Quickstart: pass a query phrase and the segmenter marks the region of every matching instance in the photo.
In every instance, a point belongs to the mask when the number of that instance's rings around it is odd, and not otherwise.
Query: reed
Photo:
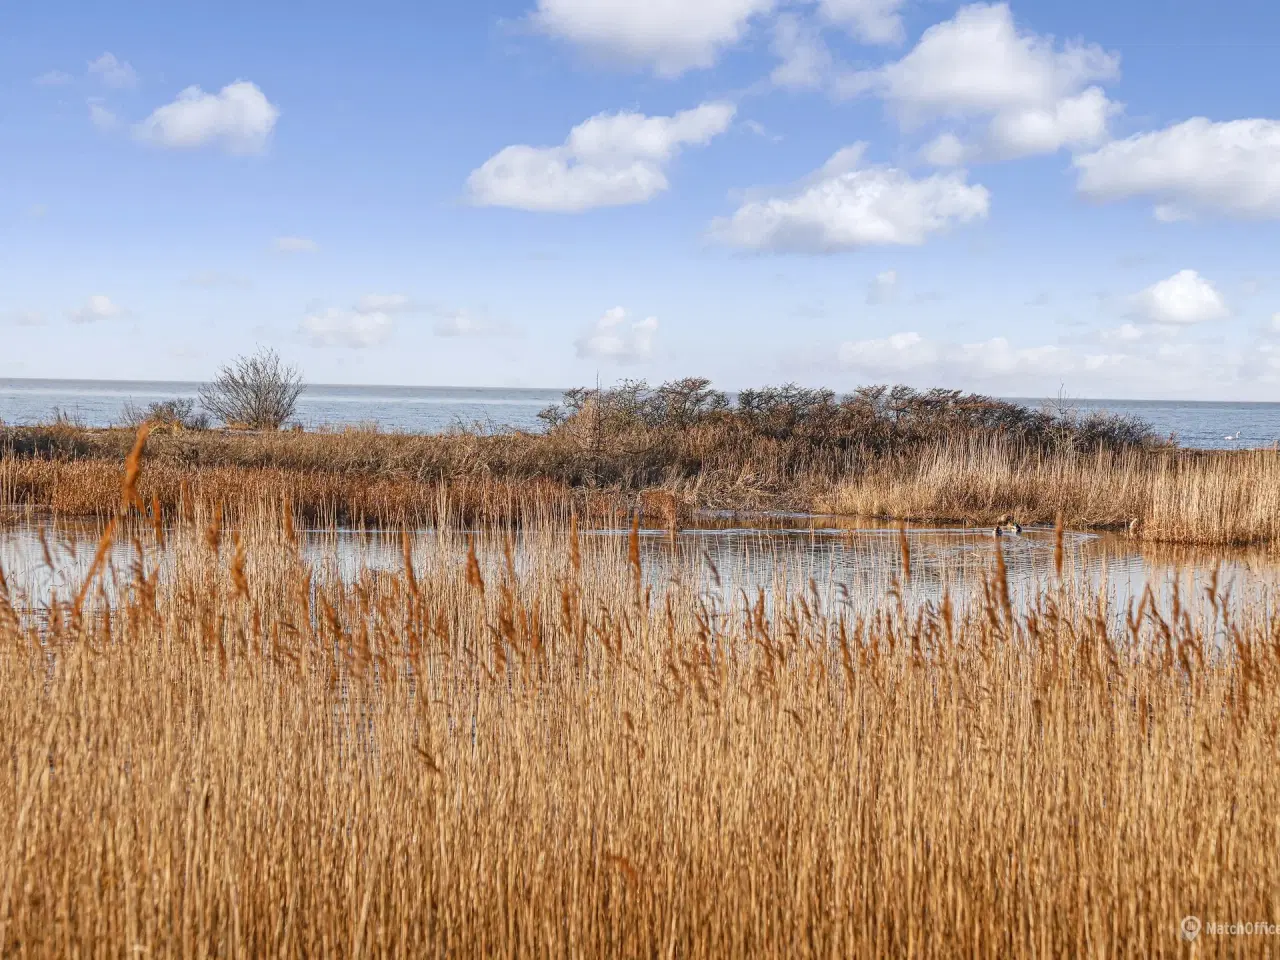
[[[578,416],[545,434],[411,436],[354,431],[332,433],[153,432],[147,441],[148,470],[139,482],[139,495],[172,512],[187,494],[234,512],[259,500],[287,501],[308,524],[383,525],[435,523],[445,505],[458,522],[520,524],[537,519],[565,521],[575,509],[587,520],[619,518],[638,509],[646,525],[672,529],[688,524],[697,508],[810,510],[863,517],[989,525],[1007,513],[1023,523],[1053,524],[1060,515],[1070,527],[1125,530],[1146,541],[1211,545],[1267,544],[1280,540],[1280,456],[1274,451],[1200,451],[1161,447],[1048,448],[980,433],[875,446],[844,445],[837,435],[778,435],[732,420],[677,429],[630,427],[597,446]],[[52,511],[63,516],[100,517],[110,513],[118,497],[119,473],[135,442],[132,432],[53,428],[0,428],[0,507]]]
[[[1183,956],[1180,918],[1275,920],[1280,879],[1280,797],[1274,760],[1280,704],[1280,621],[1260,608],[1233,622],[1215,582],[1206,620],[1148,601],[1125,617],[1088,589],[1060,583],[1015,610],[998,566],[973,597],[909,611],[889,596],[875,615],[859,617],[806,591],[726,599],[697,590],[690,576],[658,584],[643,572],[636,536],[581,536],[575,517],[465,535],[450,526],[403,536],[390,564],[343,576],[323,538],[304,544],[272,491],[228,529],[205,502],[169,518],[163,541],[134,504],[111,519],[110,536],[134,546],[125,570],[97,563],[85,579],[41,592],[0,577],[0,955],[483,956]],[[1266,944],[1204,939],[1206,952],[1264,950]]]
[[[1087,454],[1043,453],[1000,442],[944,443],[916,456],[894,458],[846,477],[814,500],[818,509],[841,514],[989,525],[1008,513],[1023,523],[1054,524],[1060,516],[1071,527],[1126,530],[1140,539],[1170,543],[1233,545],[1276,542],[1280,535],[1280,457],[1273,451],[1100,451]]]

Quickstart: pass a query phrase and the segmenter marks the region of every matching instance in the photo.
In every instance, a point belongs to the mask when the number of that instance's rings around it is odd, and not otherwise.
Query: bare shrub
[[[141,408],[128,401],[122,411],[122,422],[124,426],[136,428],[147,422],[156,426],[191,430],[200,430],[209,429],[209,415],[197,410],[194,399],[188,398],[174,398],[148,404],[145,408]]]
[[[305,385],[297,368],[285,365],[274,350],[262,349],[250,356],[242,356],[221,368],[212,382],[200,390],[200,401],[202,406],[229,427],[277,430],[292,416]]]

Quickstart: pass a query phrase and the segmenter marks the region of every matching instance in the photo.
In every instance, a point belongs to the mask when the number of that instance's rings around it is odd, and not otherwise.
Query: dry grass
[[[811,510],[864,517],[987,525],[1007,513],[1026,523],[1052,523],[1060,515],[1072,527],[1129,529],[1147,541],[1229,545],[1280,542],[1280,456],[1274,451],[1202,451],[1152,447],[1052,452],[987,437],[960,441],[914,440],[902,449],[844,448],[824,434],[781,437],[747,429],[737,421],[699,425],[682,430],[638,428],[617,433],[601,448],[578,418],[546,434],[416,436],[350,430],[340,433],[155,432],[149,441],[144,493],[170,512],[188,499],[221,505],[230,512],[261,500],[287,501],[305,522],[393,525],[435,523],[444,508],[463,523],[515,523],[566,518],[575,507],[582,516],[616,517],[640,508],[647,522],[665,527],[687,523],[694,508]],[[103,517],[113,510],[120,468],[134,441],[132,431],[54,427],[0,429],[0,507],[28,507],[70,516]]]
[[[1014,611],[998,570],[966,616],[945,602],[917,615],[887,599],[879,617],[857,621],[804,595],[743,598],[726,608],[677,585],[644,588],[634,538],[579,537],[575,526],[527,524],[517,552],[507,534],[405,536],[404,563],[345,582],[301,555],[289,515],[272,510],[273,493],[232,532],[202,512],[167,529],[128,521],[115,528],[145,554],[130,572],[105,569],[30,608],[0,600],[0,955],[429,956],[1183,956],[1179,919],[1280,920],[1280,802],[1275,761],[1280,710],[1280,619],[1209,625],[1147,606],[1127,624],[1105,615],[1103,597],[1059,588]],[[1265,943],[1204,939],[1206,952],[1264,950]]]
[[[913,458],[896,458],[845,479],[817,501],[818,509],[845,514],[987,525],[1010,513],[1023,523],[1053,523],[1059,515],[1072,527],[1129,529],[1145,540],[1227,546],[1280,540],[1280,457],[1274,451],[1154,451],[1102,452],[1085,455],[1039,455],[997,444],[942,445]]]

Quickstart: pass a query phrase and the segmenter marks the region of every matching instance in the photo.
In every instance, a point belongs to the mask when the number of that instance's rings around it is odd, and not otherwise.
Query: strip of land
[[[1264,544],[1280,541],[1280,457],[1273,451],[1205,451],[1180,449],[1160,440],[1140,421],[1030,410],[992,399],[944,392],[874,391],[838,401],[821,390],[744,396],[731,408],[695,383],[673,397],[619,389],[570,401],[548,413],[545,433],[460,430],[444,435],[387,434],[368,429],[301,432],[160,429],[152,433],[141,493],[165,512],[176,512],[192,502],[214,503],[233,513],[250,500],[286,501],[309,523],[517,522],[579,516],[591,521],[640,512],[645,523],[669,526],[687,523],[696,509],[813,511],[869,518],[988,526],[1007,514],[1023,524],[1062,522],[1074,528],[1120,530],[1146,541],[1212,545]],[[64,424],[0,428],[0,506],[100,517],[113,508],[122,464],[135,439],[133,429],[97,430]]]

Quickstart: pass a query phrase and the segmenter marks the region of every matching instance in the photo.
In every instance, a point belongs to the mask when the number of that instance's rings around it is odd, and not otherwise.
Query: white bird
[[[1241,431],[1239,429],[1234,436],[1230,435],[1225,436],[1223,440],[1232,441],[1239,440],[1241,435]]]

